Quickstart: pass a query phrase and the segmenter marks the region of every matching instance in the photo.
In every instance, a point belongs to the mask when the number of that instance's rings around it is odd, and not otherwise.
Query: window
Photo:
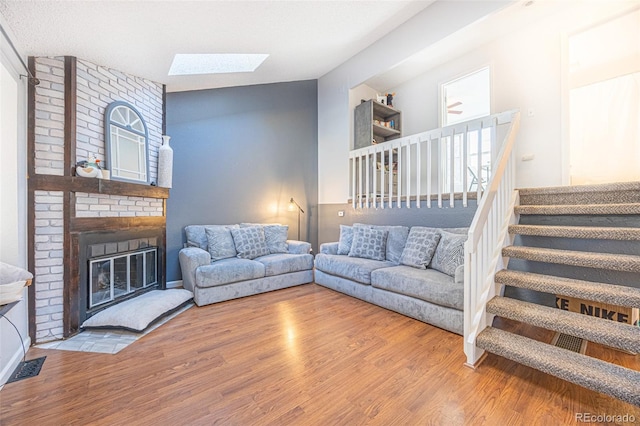
[[[117,180],[148,183],[149,179],[148,170],[148,137],[146,125],[142,117],[134,107],[124,102],[112,102],[105,112],[105,119],[107,147],[107,159],[111,172],[112,179]]]
[[[441,92],[442,127],[465,121],[490,115],[490,69],[486,67],[462,77],[443,84]]]
[[[441,123],[443,127],[483,117],[490,115],[490,67],[486,67],[441,85]],[[467,139],[467,179],[468,191],[484,190],[491,171],[491,136],[490,129],[485,129],[479,135],[477,131],[469,133]],[[448,137],[442,141],[441,169],[443,173],[442,180],[442,192],[449,192],[451,187],[451,177],[449,169],[451,162],[451,146],[453,142],[453,163],[455,163],[453,180],[454,192],[461,192],[463,183],[462,168],[462,144],[463,138],[460,134],[452,140]]]

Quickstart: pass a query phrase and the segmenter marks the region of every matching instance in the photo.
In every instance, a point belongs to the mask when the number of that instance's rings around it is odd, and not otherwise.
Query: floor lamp
[[[288,210],[291,211],[295,210],[297,207],[298,213],[298,237],[297,239],[299,242],[300,238],[300,214],[305,212],[304,211],[296,201],[291,197],[289,205]]]

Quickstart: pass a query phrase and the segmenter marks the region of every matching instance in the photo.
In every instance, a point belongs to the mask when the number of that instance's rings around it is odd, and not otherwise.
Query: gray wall
[[[318,223],[317,206],[317,145],[317,82],[313,80],[252,86],[172,93],[167,94],[167,134],[171,136],[171,145],[174,151],[174,167],[173,186],[167,204],[167,281],[179,280],[181,276],[178,260],[178,253],[184,242],[183,228],[190,224],[227,224],[243,222],[277,222],[289,225],[289,239],[297,239],[297,213],[287,209],[291,196],[301,205],[305,212],[301,217],[301,239],[309,241],[317,248]]]
[[[446,200],[446,207],[438,208],[437,202],[433,200],[431,208],[426,208],[425,202],[421,202],[421,208],[416,208],[415,202],[411,202],[411,208],[407,209],[403,201],[403,208],[367,209],[354,209],[351,204],[321,204],[318,208],[319,212],[318,243],[333,242],[339,240],[339,224],[350,225],[354,223],[363,223],[383,225],[425,226],[442,228],[463,227],[469,227],[477,206],[475,200],[469,200],[467,208],[463,208],[461,201],[456,200],[454,208],[449,208]],[[344,217],[338,217],[338,211],[344,211]]]

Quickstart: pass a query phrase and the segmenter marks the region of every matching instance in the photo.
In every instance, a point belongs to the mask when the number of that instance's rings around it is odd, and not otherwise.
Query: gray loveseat
[[[463,265],[466,228],[442,229],[419,227],[408,228],[403,226],[381,226],[354,224],[353,228],[341,225],[340,242],[322,244],[315,260],[315,283],[458,334],[463,334],[463,286],[464,276]],[[376,230],[375,236],[370,232],[362,229]]]
[[[179,258],[183,279],[183,287],[193,292],[195,303],[200,306],[289,287],[313,282],[313,257],[310,253],[311,245],[306,242],[286,240],[287,227],[276,224],[242,224],[238,225],[192,225],[185,227],[187,246],[180,251]]]

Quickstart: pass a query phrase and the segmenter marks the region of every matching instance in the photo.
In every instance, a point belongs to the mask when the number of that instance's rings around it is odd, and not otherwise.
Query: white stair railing
[[[513,116],[510,126],[496,160],[496,166],[485,193],[480,201],[468,234],[468,239],[465,244],[464,291],[464,349],[467,360],[466,365],[475,366],[484,352],[475,345],[478,334],[492,322],[492,316],[486,313],[486,304],[497,293],[494,278],[496,271],[506,268],[506,260],[502,256],[502,248],[512,242],[508,232],[508,226],[518,220],[513,209],[518,203],[518,193],[515,189],[515,167],[516,163],[514,146],[516,134],[519,126],[520,116],[519,112],[512,112]]]
[[[426,207],[430,208],[432,197],[437,199],[437,206],[443,208],[443,195],[448,195],[449,207],[454,207],[454,197],[461,193],[462,204],[466,207],[468,202],[469,194],[475,194],[477,200],[480,200],[495,167],[493,160],[494,154],[499,146],[497,142],[498,128],[512,123],[515,111],[508,111],[409,136],[351,151],[349,156],[350,172],[350,193],[353,208],[388,208],[405,206],[409,208],[414,200],[417,208],[422,207],[421,199],[426,199]],[[487,138],[490,138],[490,153],[486,152]],[[473,165],[469,160],[472,155],[476,157]],[[471,190],[475,183],[475,191]]]

